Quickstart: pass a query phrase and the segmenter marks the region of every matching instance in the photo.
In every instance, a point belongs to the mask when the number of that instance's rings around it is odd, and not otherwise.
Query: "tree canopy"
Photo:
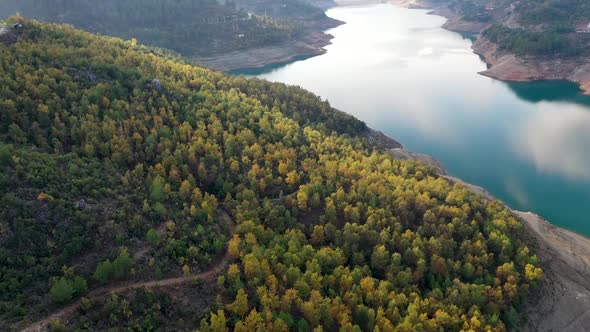
[[[486,200],[440,177],[427,165],[395,158],[368,139],[366,125],[300,88],[254,79],[232,77],[191,65],[173,56],[154,51],[130,41],[97,36],[62,25],[42,24],[16,17],[24,26],[16,44],[0,45],[0,309],[0,329],[5,330],[53,309],[103,284],[177,276],[209,268],[226,249],[234,260],[213,286],[200,287],[190,284],[183,294],[138,291],[85,302],[69,322],[71,328],[106,329],[110,327],[155,329],[163,326],[207,331],[300,330],[501,331],[516,323],[525,299],[543,275],[537,259],[524,241],[523,226],[500,202]],[[236,223],[234,235],[230,230],[225,213]]]

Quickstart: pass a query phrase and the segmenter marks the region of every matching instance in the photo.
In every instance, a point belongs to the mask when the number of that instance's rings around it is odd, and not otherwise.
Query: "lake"
[[[427,10],[405,9],[386,4],[336,8],[327,11],[328,16],[348,23],[328,31],[335,37],[324,55],[269,68],[243,71],[244,74],[303,87],[330,101],[333,106],[352,115],[401,142],[407,149],[431,155],[443,162],[449,173],[466,181],[483,187],[515,209],[536,212],[557,225],[590,237],[590,98],[581,95],[576,84],[565,82],[506,83],[478,75],[487,65],[470,49],[471,41],[458,34],[442,29],[445,18],[426,14]]]

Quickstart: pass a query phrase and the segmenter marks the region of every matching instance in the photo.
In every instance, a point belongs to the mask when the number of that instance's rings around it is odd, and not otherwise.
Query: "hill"
[[[227,76],[188,64],[170,54],[155,52],[134,42],[92,35],[66,26],[40,23],[16,17],[9,21],[11,37],[0,45],[0,330],[44,330],[50,322],[54,330],[109,329],[212,331],[289,330],[323,330],[502,331],[519,323],[526,299],[536,290],[543,274],[538,259],[525,242],[524,224],[499,202],[487,200],[440,176],[428,165],[394,158],[362,122],[331,108],[328,103],[301,89],[269,82]]]
[[[245,52],[279,46],[285,48],[294,45],[298,46],[280,53],[291,52],[283,56],[293,56],[318,53],[329,41],[330,37],[321,33],[325,29],[336,26],[340,23],[327,17],[323,10],[301,0],[290,0],[288,4],[276,1],[235,3],[230,1],[223,4],[214,0],[167,0],[163,1],[127,0],[105,0],[101,1],[79,0],[41,1],[35,0],[8,0],[0,2],[0,18],[18,13],[43,21],[70,24],[87,31],[127,39],[135,39],[144,44],[167,49],[198,60],[207,61],[214,65],[212,59],[234,52]],[[258,52],[257,57],[260,63],[271,61]],[[243,58],[238,65],[248,66],[249,62]],[[308,38],[309,34],[315,35],[319,41]]]

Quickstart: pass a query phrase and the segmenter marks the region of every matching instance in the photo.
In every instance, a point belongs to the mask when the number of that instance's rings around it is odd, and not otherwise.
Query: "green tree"
[[[380,245],[375,247],[371,256],[371,266],[375,269],[383,272],[390,263],[390,254],[387,250],[384,245]]]
[[[73,279],[72,283],[72,287],[75,293],[75,294],[80,295],[86,292],[87,288],[87,281],[83,277],[77,276]]]
[[[156,246],[160,243],[160,236],[157,231],[156,229],[152,228],[149,230],[148,231],[146,236],[147,240],[151,245]]]
[[[107,259],[97,265],[94,275],[94,279],[101,283],[105,283],[109,281],[113,274],[113,266],[111,262]]]
[[[159,176],[153,180],[151,187],[150,196],[150,197],[153,201],[158,202],[159,202],[163,201],[165,197],[164,188],[164,180]]]
[[[132,260],[127,250],[123,249],[120,254],[112,263],[113,278],[121,278],[127,275],[132,265]]]
[[[9,145],[0,143],[0,166],[8,166],[11,161],[12,157],[11,146]]]
[[[69,281],[64,277],[59,278],[53,285],[50,290],[50,296],[53,302],[61,304],[71,300],[74,293],[74,289],[70,281]]]

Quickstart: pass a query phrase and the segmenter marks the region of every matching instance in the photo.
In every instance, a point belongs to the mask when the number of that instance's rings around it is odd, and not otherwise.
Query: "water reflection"
[[[574,104],[541,102],[526,122],[522,122],[514,134],[514,146],[521,155],[534,163],[535,167],[542,172],[558,174],[568,177],[574,180],[581,179],[590,179],[590,111]]]
[[[521,183],[520,179],[514,176],[508,176],[504,181],[504,186],[506,191],[520,206],[527,207],[531,207],[531,200],[524,185]]]
[[[573,102],[585,105],[590,105],[590,96],[586,96],[582,95],[577,83],[566,81],[541,81],[533,84],[525,82],[510,82],[506,83],[509,88],[521,99],[535,103],[543,101],[562,101]]]

